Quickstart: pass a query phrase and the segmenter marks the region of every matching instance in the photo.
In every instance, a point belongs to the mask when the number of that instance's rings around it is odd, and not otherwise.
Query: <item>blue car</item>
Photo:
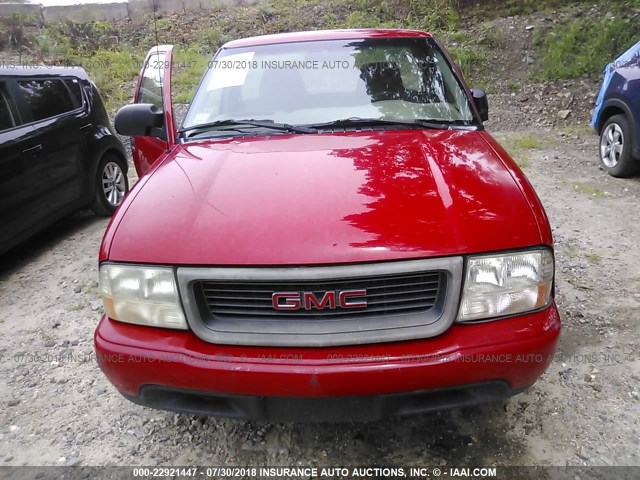
[[[628,177],[640,171],[640,41],[621,56],[605,68],[603,84],[597,97],[595,109],[591,122],[592,126],[600,137],[600,159],[603,166],[608,173],[616,177]]]

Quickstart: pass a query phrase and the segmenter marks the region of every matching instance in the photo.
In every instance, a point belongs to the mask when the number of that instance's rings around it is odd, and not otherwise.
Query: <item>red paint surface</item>
[[[551,242],[544,213],[528,182],[505,153],[490,147],[493,141],[487,133],[475,131],[406,130],[332,134],[276,136],[181,144],[134,188],[107,231],[101,260],[179,265],[289,265],[358,262],[453,255],[519,248]]]
[[[367,395],[446,387],[492,380],[506,380],[513,389],[534,383],[552,360],[560,330],[560,320],[554,304],[545,311],[477,325],[456,325],[440,336],[428,339],[384,344],[323,348],[290,348],[246,347],[215,345],[204,342],[191,333],[130,325],[103,318],[94,336],[99,365],[111,382],[122,392],[136,397],[141,386],[151,384],[206,391],[265,396],[309,397]]]
[[[426,32],[406,29],[350,29],[348,30],[326,30],[299,32],[285,33],[245,38],[232,41],[225,44],[223,48],[247,47],[282,43],[305,42],[331,40],[352,39],[380,38],[395,37],[431,37],[431,34]]]

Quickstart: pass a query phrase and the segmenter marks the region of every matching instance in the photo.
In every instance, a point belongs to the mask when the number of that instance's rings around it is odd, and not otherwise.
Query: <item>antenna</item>
[[[159,42],[158,36],[157,21],[157,7],[156,0],[152,0],[153,7],[154,27],[154,32],[156,47],[156,52],[159,58],[160,57]],[[158,72],[160,76],[160,89],[161,105],[163,113],[165,113],[164,96],[164,76],[160,74],[161,70],[159,69],[164,69],[165,61],[158,64]],[[168,142],[167,140],[166,154],[170,151]],[[164,126],[165,132],[165,136],[166,134],[168,139],[167,125]]]

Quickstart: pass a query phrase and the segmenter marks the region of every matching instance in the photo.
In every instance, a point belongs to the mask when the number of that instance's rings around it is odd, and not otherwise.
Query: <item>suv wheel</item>
[[[627,177],[633,174],[636,168],[634,164],[631,152],[633,142],[631,129],[625,115],[620,114],[611,117],[607,120],[602,129],[600,137],[600,159],[603,166],[608,173],[615,177]]]
[[[111,154],[106,154],[101,160],[97,170],[95,190],[96,194],[93,207],[94,212],[98,215],[103,216],[110,216],[122,201],[129,188],[125,162],[115,155]]]

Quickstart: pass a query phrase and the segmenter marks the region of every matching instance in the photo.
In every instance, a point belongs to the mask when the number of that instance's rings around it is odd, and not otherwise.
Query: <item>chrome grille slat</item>
[[[430,306],[433,306],[437,298],[437,295],[421,295],[417,296],[409,296],[402,298],[397,298],[397,297],[390,299],[383,298],[379,300],[368,300],[368,306],[374,305],[385,304],[393,304],[403,302],[411,302],[419,300],[423,300],[425,302],[430,302]]]
[[[361,284],[365,282],[373,288],[380,288],[387,285],[374,285],[378,283],[392,282],[398,285],[411,285],[417,283],[439,283],[439,276],[431,273],[421,275],[403,276],[395,277],[389,276],[373,279],[364,277],[355,279],[338,279],[326,281],[279,281],[275,280],[271,282],[217,282],[212,280],[206,281],[209,284],[215,284],[219,283],[224,290],[244,291],[247,289],[252,290],[252,288],[243,288],[248,287],[264,286],[269,288],[261,289],[258,291],[268,291],[271,286],[276,284],[279,285],[293,285],[298,287],[307,285],[344,284]],[[405,279],[414,279],[414,281],[404,283]],[[400,279],[403,283],[397,283]]]
[[[429,292],[435,292],[437,295],[438,287],[433,287],[435,288],[419,289],[408,290],[398,291],[386,291],[379,293],[371,293],[367,292],[367,297],[369,298],[381,296],[387,296],[404,295],[416,293],[425,294]]]
[[[368,277],[346,278],[342,279],[338,278],[330,280],[306,281],[305,280],[292,282],[274,280],[274,281],[233,282],[221,282],[225,289],[244,291],[246,287],[254,287],[263,285],[270,286],[274,284],[302,286],[307,285],[340,284],[361,284],[364,282],[370,283],[372,288],[383,287],[383,285],[377,286],[373,284],[378,283],[382,283],[390,281],[396,283],[400,280],[409,279],[422,279],[419,283],[439,283],[439,274],[434,272],[426,272],[415,274],[394,276],[390,275],[373,278]],[[417,282],[401,283],[400,285],[407,285],[414,284]],[[267,289],[261,290],[259,291],[268,291]],[[216,283],[214,280],[209,282]]]
[[[433,306],[433,302],[422,302],[424,303],[415,304],[410,307],[404,306],[391,306],[373,307],[358,311],[355,309],[352,311],[344,309],[342,310],[332,310],[316,311],[318,310],[306,311],[300,310],[293,312],[287,312],[286,318],[296,316],[302,318],[310,318],[316,316],[330,317],[337,316],[360,315],[364,313],[368,314],[382,312],[394,312],[402,310],[424,310]],[[216,314],[252,315],[274,317],[281,317],[282,315],[275,314],[271,311],[269,312],[257,310],[253,310],[245,306],[243,309],[234,309],[216,308]]]
[[[292,314],[290,317],[287,317],[288,321],[295,321],[301,326],[311,323],[323,322],[322,324],[330,325],[336,322],[352,321],[352,319],[356,319],[361,320],[369,318],[380,318],[400,316],[410,314],[418,314],[424,310],[418,307],[417,309],[397,310],[385,312],[378,312],[373,314],[361,312],[347,317],[343,315],[312,315],[314,316]],[[240,320],[246,317],[244,313],[236,316],[235,314],[227,314],[226,318]],[[260,322],[270,323],[271,319],[261,316],[257,316]]]
[[[370,298],[382,296],[388,296],[405,295],[415,293],[425,294],[429,292],[437,292],[437,287],[433,288],[396,291],[385,291],[381,293],[372,293],[374,294],[367,293],[367,298]],[[220,294],[220,290],[209,290],[205,289],[204,292],[207,303],[214,304],[221,300],[246,300],[250,298],[246,296],[211,295],[207,292],[212,291]],[[271,306],[271,291],[265,292],[259,296],[252,297],[253,300],[262,301],[266,301]]]
[[[374,290],[379,289],[391,288],[400,287],[407,287],[412,286],[417,284],[417,282],[412,282],[414,283],[407,283],[395,284],[391,286],[385,285],[368,287],[368,289]],[[430,282],[421,282],[418,284],[423,285],[432,285],[436,286],[440,284],[438,280]]]

